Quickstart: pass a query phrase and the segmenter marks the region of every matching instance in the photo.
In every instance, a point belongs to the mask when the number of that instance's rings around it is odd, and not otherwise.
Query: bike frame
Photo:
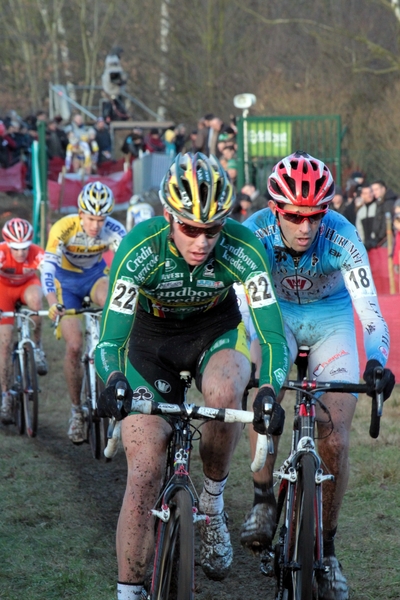
[[[167,449],[167,456],[166,471],[161,493],[154,507],[149,513],[166,523],[169,519],[170,513],[168,502],[178,488],[186,488],[189,492],[192,499],[193,509],[193,521],[194,523],[200,520],[206,520],[208,516],[199,514],[198,509],[199,498],[192,481],[190,477],[190,465],[191,451],[193,447],[194,429],[190,422],[190,417],[184,417],[180,416],[172,425],[173,429],[173,433]],[[190,375],[186,375],[181,378],[185,379],[185,385],[183,397],[183,402],[186,403],[186,395],[191,383],[191,379]]]
[[[299,565],[293,561],[293,549],[296,533],[294,525],[294,518],[299,468],[303,455],[308,454],[312,456],[315,470],[315,485],[314,502],[315,526],[314,570],[323,569],[323,535],[322,512],[322,485],[324,481],[334,481],[334,476],[330,474],[324,474],[321,465],[321,460],[316,449],[315,440],[316,401],[314,397],[297,391],[290,453],[278,471],[274,471],[274,476],[280,483],[278,497],[277,521],[278,521],[283,507],[283,502],[285,498],[285,516],[283,525],[280,530],[278,540],[279,556],[280,588],[283,588],[283,578],[299,569]],[[278,595],[277,600],[282,596]]]
[[[0,314],[0,326],[1,324],[1,318],[8,318],[13,317],[15,321],[14,327],[17,334],[17,348],[13,351],[18,355],[22,374],[24,374],[24,363],[23,359],[24,349],[24,345],[27,344],[31,345],[33,350],[36,348],[36,344],[31,338],[31,328],[35,328],[36,325],[31,316],[48,316],[48,310],[33,311],[33,310],[26,308],[19,308],[14,311],[2,312]]]

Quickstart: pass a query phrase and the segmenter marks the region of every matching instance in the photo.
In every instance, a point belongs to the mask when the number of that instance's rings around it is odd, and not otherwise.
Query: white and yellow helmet
[[[162,181],[159,194],[162,204],[173,217],[186,219],[198,223],[208,224],[223,220],[231,213],[235,197],[233,187],[226,172],[213,154],[209,157],[201,153],[192,154],[187,152],[186,154],[178,154]]]
[[[96,216],[105,216],[112,213],[115,202],[113,194],[109,187],[99,181],[96,181],[85,185],[78,197],[78,209],[84,213]]]

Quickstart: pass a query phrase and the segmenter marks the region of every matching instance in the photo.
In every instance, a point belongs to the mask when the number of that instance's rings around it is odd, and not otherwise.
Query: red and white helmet
[[[333,198],[335,191],[335,186],[331,172],[323,162],[302,151],[296,151],[296,152],[284,158],[275,165],[271,174],[268,179],[268,191],[276,202],[287,203],[299,206],[318,206],[329,203]]]
[[[5,223],[2,230],[2,235],[4,240],[11,248],[18,249],[26,249],[31,245],[33,237],[33,229],[31,225],[27,220],[20,218],[13,218]]]

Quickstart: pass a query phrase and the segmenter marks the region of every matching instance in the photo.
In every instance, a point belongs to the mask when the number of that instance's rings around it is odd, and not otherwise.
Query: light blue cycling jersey
[[[284,319],[295,336],[298,345],[303,343],[311,346],[341,328],[346,330],[348,335],[355,339],[354,327],[352,323],[352,302],[362,324],[364,335],[364,344],[367,359],[376,359],[384,366],[387,361],[389,350],[389,332],[380,310],[366,250],[355,227],[341,215],[333,211],[329,210],[322,220],[317,234],[310,248],[305,252],[296,256],[292,256],[283,242],[279,225],[271,210],[267,208],[254,214],[243,223],[261,240],[267,252],[274,284]]]

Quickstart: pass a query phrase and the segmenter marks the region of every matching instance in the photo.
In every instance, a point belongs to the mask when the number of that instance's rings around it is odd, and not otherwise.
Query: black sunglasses
[[[225,223],[225,222],[220,223],[206,228],[202,228],[190,225],[182,222],[178,220],[175,221],[184,235],[189,237],[194,238],[198,237],[203,234],[210,239],[215,238],[221,231]]]

